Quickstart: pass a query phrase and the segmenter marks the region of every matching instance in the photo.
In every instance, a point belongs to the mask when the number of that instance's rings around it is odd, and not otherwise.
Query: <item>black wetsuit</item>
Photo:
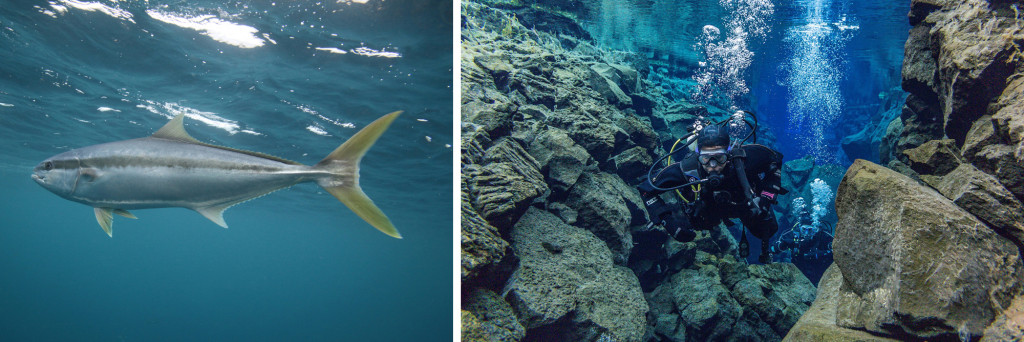
[[[730,151],[730,160],[722,172],[723,179],[720,186],[713,188],[706,184],[699,187],[688,186],[677,190],[686,200],[681,202],[683,210],[668,210],[667,205],[657,196],[663,192],[652,187],[651,180],[644,179],[638,187],[650,214],[652,222],[665,225],[666,230],[678,240],[687,241],[694,239],[692,230],[708,230],[729,218],[738,218],[767,248],[767,241],[779,230],[775,215],[771,207],[777,196],[788,192],[780,187],[781,179],[782,154],[762,145],[752,144],[738,147]],[[652,175],[654,184],[661,188],[668,188],[708,177],[707,172],[697,163],[697,153],[690,152],[681,162],[674,163]],[[742,161],[750,191],[745,191],[741,178],[737,172],[737,161]]]

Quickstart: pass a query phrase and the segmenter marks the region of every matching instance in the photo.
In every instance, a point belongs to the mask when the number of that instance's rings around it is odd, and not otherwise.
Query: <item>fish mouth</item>
[[[41,183],[44,181],[43,177],[40,176],[36,174],[32,174],[31,177],[33,180],[39,183]]]

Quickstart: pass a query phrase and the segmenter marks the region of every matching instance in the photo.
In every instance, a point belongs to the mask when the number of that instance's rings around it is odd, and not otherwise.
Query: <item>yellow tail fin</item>
[[[316,165],[313,167],[325,170],[332,175],[318,181],[319,185],[343,203],[361,218],[382,232],[396,238],[402,237],[387,217],[365,194],[359,186],[359,163],[365,153],[375,142],[389,126],[402,112],[398,111],[386,115],[376,120],[358,132]]]

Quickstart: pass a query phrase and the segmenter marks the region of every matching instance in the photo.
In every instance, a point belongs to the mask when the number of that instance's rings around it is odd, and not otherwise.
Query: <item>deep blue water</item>
[[[910,27],[907,17],[911,1],[898,0],[878,1],[854,1],[800,0],[796,1],[773,1],[775,8],[772,31],[764,40],[750,42],[755,54],[749,75],[752,85],[753,106],[771,127],[778,141],[777,148],[790,160],[812,155],[820,163],[837,163],[847,167],[852,161],[840,147],[841,139],[862,127],[883,102],[878,94],[900,88],[903,51]],[[802,99],[805,105],[794,107],[794,99]],[[807,54],[810,49],[820,49],[817,55]],[[816,80],[812,82],[793,81],[800,78]],[[822,105],[830,102],[836,104],[832,109]],[[794,73],[794,68],[805,72]]]
[[[833,196],[822,206],[827,211],[815,229],[830,230],[835,221],[834,196],[841,174],[857,156],[848,156],[841,146],[841,139],[862,130],[887,102],[901,101],[904,94],[900,88],[904,46],[910,27],[907,15],[910,5],[909,0],[863,1],[839,0],[737,0],[693,1],[645,0],[599,1],[588,1],[596,9],[585,16],[584,25],[602,47],[634,51],[653,60],[651,70],[663,91],[671,97],[726,110],[744,109],[756,112],[761,124],[773,133],[774,139],[760,140],[784,154],[784,162],[812,156],[817,165],[830,164],[835,172],[826,180]],[[797,264],[814,282],[831,262],[831,256],[809,253],[811,261]],[[790,213],[780,213],[781,222],[800,222],[808,217],[796,217]],[[756,263],[761,244],[751,243],[751,263]],[[782,226],[774,241],[791,228]],[[878,162],[877,152],[871,161]]]
[[[261,1],[228,3],[199,1],[53,1],[6,1],[0,8],[0,213],[0,340],[39,341],[295,341],[451,341],[452,275],[452,1]],[[371,121],[396,109],[405,111],[362,160],[361,187],[390,218],[405,239],[395,239],[378,232],[314,184],[303,184],[230,208],[224,216],[231,229],[223,229],[194,212],[182,208],[137,210],[138,221],[116,217],[111,239],[99,227],[90,208],[47,192],[28,178],[35,164],[57,153],[93,144],[148,136],[178,112],[187,114],[186,130],[203,142],[262,152],[308,164],[317,161]]]

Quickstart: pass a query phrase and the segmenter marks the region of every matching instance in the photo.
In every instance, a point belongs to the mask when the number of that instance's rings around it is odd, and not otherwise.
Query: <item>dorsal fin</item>
[[[185,114],[178,114],[169,122],[151,136],[152,137],[198,144],[202,144],[201,142],[192,137],[184,130],[183,121]]]
[[[302,165],[301,163],[258,152],[244,150],[204,143],[190,136],[185,130],[183,124],[184,114],[178,114],[169,122],[152,135],[151,137],[156,138],[171,140],[205,146],[244,154],[292,165]]]

